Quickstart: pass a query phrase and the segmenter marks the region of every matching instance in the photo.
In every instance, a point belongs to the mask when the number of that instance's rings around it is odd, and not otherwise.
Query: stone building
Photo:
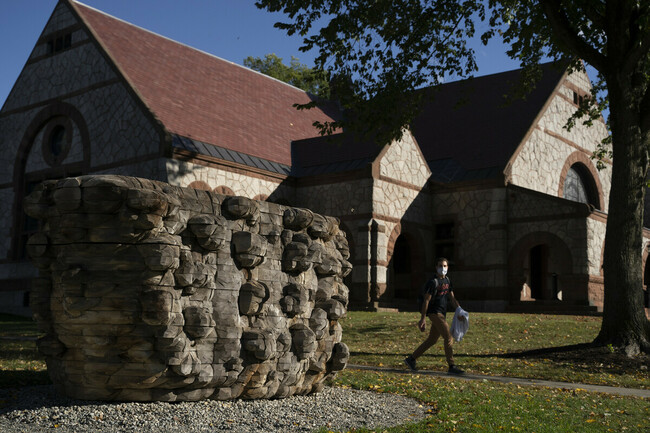
[[[350,243],[354,268],[348,279],[352,308],[413,308],[417,290],[435,267],[435,257],[446,256],[451,260],[451,278],[461,303],[470,310],[540,310],[594,311],[603,307],[602,257],[612,161],[605,161],[606,169],[598,171],[590,155],[607,132],[603,121],[588,128],[580,124],[569,132],[562,127],[591,86],[585,72],[569,74],[545,64],[543,78],[528,98],[509,103],[503,98],[518,81],[519,70],[439,86],[433,98],[401,140],[381,147],[374,143],[351,143],[346,136],[319,137],[311,123],[336,118],[336,109],[295,110],[292,104],[310,101],[310,95],[289,85],[150,32],[72,0],[60,0],[0,112],[0,144],[3,148],[0,178],[0,287],[4,310],[27,311],[28,292],[35,270],[25,256],[24,243],[35,230],[34,222],[22,212],[23,198],[41,180],[102,173],[129,175],[311,209],[339,218]]]

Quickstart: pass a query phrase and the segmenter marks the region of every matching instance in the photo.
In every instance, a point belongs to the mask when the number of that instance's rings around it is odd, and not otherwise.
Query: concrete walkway
[[[650,390],[614,387],[610,386],[550,381],[544,380],[506,377],[474,374],[452,375],[445,372],[426,370],[419,370],[415,372],[405,369],[348,364],[346,368],[353,369],[408,374],[415,374],[467,380],[489,381],[507,384],[514,384],[524,386],[534,386],[572,390],[579,390],[625,396],[629,396],[650,399]]]

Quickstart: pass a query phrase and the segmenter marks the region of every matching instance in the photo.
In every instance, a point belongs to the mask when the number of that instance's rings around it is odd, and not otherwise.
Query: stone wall
[[[354,269],[348,278],[351,291],[351,299],[356,301],[367,302],[367,285],[370,280],[368,262],[370,255],[370,241],[367,228],[369,217],[372,211],[372,201],[373,179],[369,176],[354,176],[346,176],[343,180],[335,179],[329,183],[324,182],[316,184],[304,185],[301,178],[295,191],[295,201],[299,206],[311,209],[323,214],[334,215],[341,218],[341,226],[351,238],[349,243],[354,249],[351,253]]]
[[[591,218],[587,222],[587,240],[588,244],[587,257],[588,274],[594,276],[602,276],[603,272],[603,255],[605,242],[606,228],[606,220]]]
[[[505,188],[487,188],[481,189],[458,190],[450,192],[439,192],[432,195],[433,225],[452,222],[454,226],[454,237],[451,241],[454,245],[454,253],[451,257],[450,275],[453,280],[455,293],[461,304],[468,308],[486,311],[503,311],[503,289],[505,285],[505,274],[504,267],[506,263],[505,252],[505,210],[507,205],[503,192]],[[434,234],[432,242],[436,242]]]
[[[308,210],[216,194],[143,179],[115,176],[85,176],[43,183],[26,201],[26,212],[42,221],[41,230],[28,241],[28,251],[41,276],[33,282],[32,303],[34,315],[46,336],[38,341],[39,350],[46,356],[50,376],[59,389],[73,398],[111,400],[181,400],[283,397],[319,391],[325,380],[344,368],[350,352],[341,340],[342,330],[338,321],[346,312],[349,292],[342,279],[351,271],[347,243],[336,219],[315,214]]]
[[[3,149],[0,162],[4,168],[0,174],[0,194],[3,198],[0,203],[0,257],[7,258],[10,251],[12,237],[19,228],[14,226],[15,213],[20,207],[21,197],[14,196],[14,189],[20,190],[19,185],[11,185],[16,180],[29,182],[35,177],[39,179],[63,177],[63,173],[70,175],[98,172],[113,169],[123,163],[130,164],[135,170],[120,168],[120,174],[135,175],[139,167],[133,166],[157,158],[160,153],[161,140],[159,132],[140,104],[136,102],[119,76],[64,2],[60,2],[56,8],[6,101],[0,114],[0,145]],[[48,161],[47,148],[49,137],[44,134],[56,124],[65,125],[70,145],[56,162]],[[67,31],[71,32],[71,46],[55,53],[48,53],[49,36],[59,36]],[[163,179],[160,165],[149,164],[146,172],[138,172],[139,176]],[[28,278],[30,273],[13,274],[13,279]],[[10,272],[6,265],[1,264],[0,274]]]
[[[93,45],[88,43],[89,37],[85,31],[75,26],[78,22],[65,3],[59,3],[30,56],[26,65],[18,78],[3,107],[5,111],[14,110],[19,108],[66,95],[78,90],[86,88],[95,84],[115,78],[115,74],[113,70],[106,62],[105,58],[99,54]],[[71,48],[65,49],[54,55],[48,55],[48,35],[58,36],[65,29],[69,29],[71,33]]]
[[[485,253],[500,247],[492,245],[489,224],[493,190],[488,189],[460,191],[449,193],[436,193],[433,197],[433,223],[453,221],[455,226],[455,248],[456,256],[452,260],[460,264],[474,266],[485,265],[489,258]]]
[[[292,204],[295,204],[295,194],[293,188],[283,185],[280,177],[274,179],[268,176],[251,172],[246,173],[240,169],[229,170],[212,167],[208,167],[190,162],[173,159],[167,159],[165,165],[169,184],[186,187],[195,182],[203,182],[213,191],[219,187],[226,187],[232,190],[235,195],[253,198],[260,195],[264,195],[268,197],[273,195],[274,199],[283,199]]]
[[[395,141],[390,145],[381,159],[380,164],[380,175],[388,178],[401,180],[411,185],[423,187],[429,179],[431,172],[412,134],[408,131],[404,131],[404,134],[401,140]]]
[[[409,131],[405,131],[402,139],[393,142],[383,150],[375,163],[378,166],[373,180],[372,201],[372,216],[378,227],[376,235],[376,269],[374,269],[376,289],[370,298],[382,300],[394,297],[396,287],[392,277],[390,264],[393,257],[395,242],[400,235],[405,234],[412,255],[411,290],[415,292],[423,281],[427,266],[432,259],[430,252],[430,231],[422,228],[429,226],[431,218],[431,204],[430,195],[423,190],[431,174],[429,167],[413,137]],[[410,287],[400,287],[405,291]]]
[[[521,147],[512,164],[511,171],[511,183],[520,186],[555,196],[561,196],[560,185],[563,181],[562,170],[572,154],[577,151],[586,155],[582,162],[590,167],[597,177],[597,182],[602,186],[601,210],[607,212],[608,201],[611,184],[611,162],[606,162],[606,168],[600,171],[595,170],[595,162],[590,160],[591,155],[603,138],[608,135],[604,122],[595,121],[591,127],[584,126],[580,120],[569,132],[565,127],[567,121],[578,107],[572,103],[574,90],[584,95],[589,91],[589,82],[585,72],[574,72],[555,94],[525,143]]]
[[[562,200],[532,191],[511,186],[509,190],[510,195],[509,218],[511,222],[508,232],[509,252],[524,237],[533,233],[545,233],[558,237],[570,252],[572,266],[570,272],[575,274],[589,275],[588,247],[598,251],[602,251],[602,245],[598,239],[593,240],[594,245],[590,245],[588,225],[591,211],[587,205],[580,203]]]

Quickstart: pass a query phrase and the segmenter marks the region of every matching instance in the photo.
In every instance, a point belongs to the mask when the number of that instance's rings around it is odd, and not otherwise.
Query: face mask
[[[441,266],[437,268],[437,271],[440,276],[441,275],[445,276],[447,273],[447,268],[444,268]]]

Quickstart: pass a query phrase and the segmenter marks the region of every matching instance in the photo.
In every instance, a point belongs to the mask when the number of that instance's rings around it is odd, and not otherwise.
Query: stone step
[[[505,312],[508,313],[557,314],[593,315],[599,315],[597,307],[581,304],[569,303],[558,301],[541,300],[539,301],[525,301],[513,302],[507,306]]]
[[[540,300],[538,301],[522,301],[514,302],[507,306],[504,312],[509,313],[548,314],[583,315],[602,315],[595,306],[571,303],[554,300]],[[376,302],[370,305],[354,305],[352,302],[349,307],[350,310],[357,310],[381,312],[417,312],[417,304],[416,300],[401,299],[392,299],[394,300]]]

